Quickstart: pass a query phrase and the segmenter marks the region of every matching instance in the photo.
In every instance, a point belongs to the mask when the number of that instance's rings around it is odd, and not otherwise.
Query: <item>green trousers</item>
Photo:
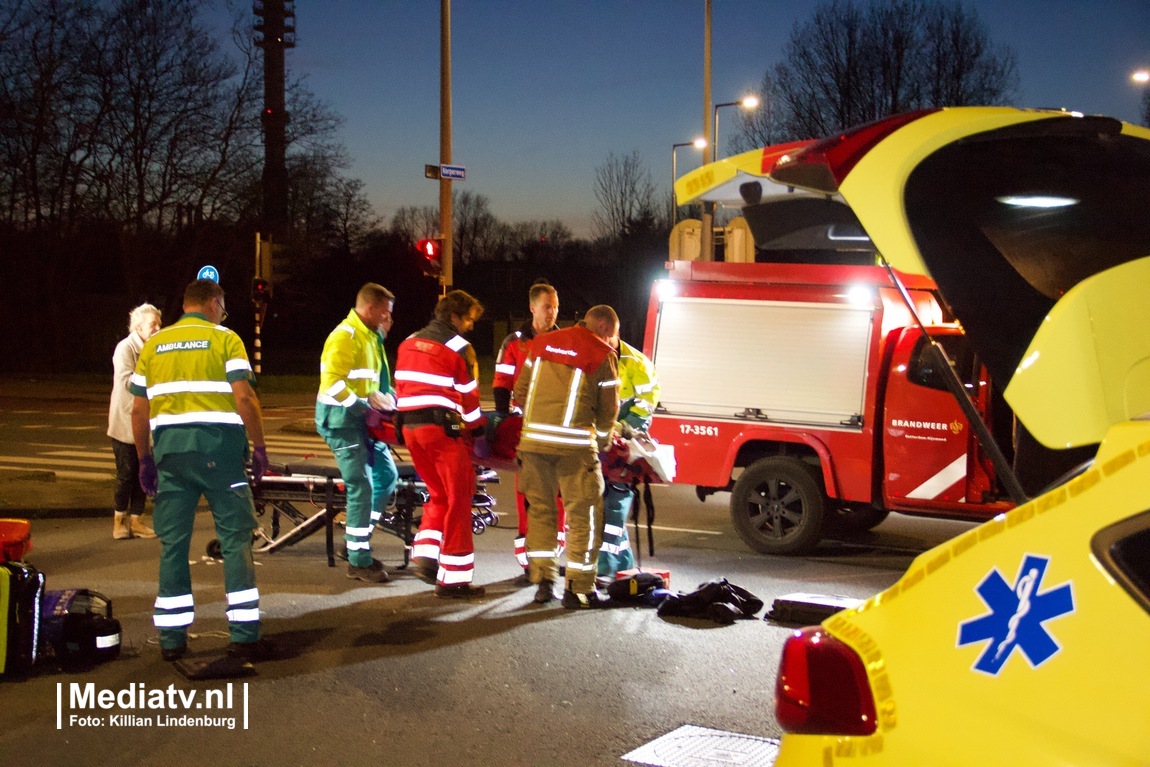
[[[253,529],[257,528],[251,491],[244,469],[242,452],[230,450],[228,455],[215,455],[198,452],[166,453],[158,464],[158,492],[155,499],[154,528],[162,543],[159,572],[159,588],[152,620],[159,631],[161,648],[176,648],[186,644],[187,629],[195,617],[189,562],[189,553],[196,509],[202,495],[210,506],[223,558],[229,635],[232,642],[254,642],[260,635],[259,600],[251,547]]]
[[[373,559],[371,541],[372,533],[396,487],[398,475],[388,444],[368,440],[366,425],[336,428],[317,426],[317,430],[332,450],[346,488],[346,516],[345,539],[347,546],[349,564],[360,567],[371,566]]]
[[[606,490],[603,497],[604,513],[604,532],[598,560],[597,575],[613,579],[618,571],[635,568],[635,558],[631,546],[626,525],[633,502],[633,492],[630,486],[617,483],[606,483]]]

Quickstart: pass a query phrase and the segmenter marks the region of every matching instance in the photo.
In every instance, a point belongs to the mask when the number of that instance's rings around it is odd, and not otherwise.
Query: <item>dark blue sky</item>
[[[659,186],[670,187],[672,145],[702,134],[703,0],[455,0],[452,8],[454,163],[467,168],[467,179],[455,185],[488,196],[493,213],[502,220],[562,219],[579,235],[591,234],[594,170],[612,152],[621,155],[637,150]],[[439,4],[436,0],[296,0],[297,47],[287,53],[289,71],[306,76],[309,87],[346,119],[340,135],[355,163],[347,174],[363,179],[377,212],[387,220],[403,205],[438,205],[437,184],[423,178],[423,164],[438,162]],[[1015,50],[1021,81],[1016,106],[1062,107],[1136,121],[1140,91],[1128,81],[1131,70],[1150,65],[1150,0],[977,0],[972,3],[994,40]],[[808,19],[819,0],[713,0],[713,101],[732,101],[755,89],[765,72],[778,61],[794,25]],[[725,155],[735,112],[725,108],[720,117],[719,153]],[[698,151],[688,147],[678,150],[679,174],[697,166]]]

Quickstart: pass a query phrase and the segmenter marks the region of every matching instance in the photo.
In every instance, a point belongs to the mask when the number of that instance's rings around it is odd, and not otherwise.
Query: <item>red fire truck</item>
[[[905,297],[893,283],[893,273],[877,265],[671,261],[665,278],[654,283],[643,346],[658,370],[662,398],[649,432],[662,444],[672,446],[678,470],[674,482],[696,485],[700,499],[713,492],[730,491],[732,524],[749,547],[767,554],[807,553],[833,529],[868,530],[894,512],[983,521],[1014,506],[997,483],[993,466],[946,378],[926,336],[930,336],[944,349],[979,415],[987,423],[994,416],[987,371],[969,351],[960,326],[946,321],[933,284],[927,277],[901,274]]]

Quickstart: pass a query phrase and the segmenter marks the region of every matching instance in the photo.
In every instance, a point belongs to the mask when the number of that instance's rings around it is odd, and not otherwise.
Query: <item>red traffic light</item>
[[[417,250],[424,260],[423,271],[426,276],[438,276],[441,268],[441,256],[442,240],[438,238],[426,238],[418,241],[416,246]]]
[[[426,238],[418,241],[417,248],[421,255],[431,261],[438,261],[440,256],[441,244],[440,239],[430,238]]]
[[[252,300],[257,303],[267,303],[271,295],[271,286],[269,281],[261,278],[254,278],[252,285]]]

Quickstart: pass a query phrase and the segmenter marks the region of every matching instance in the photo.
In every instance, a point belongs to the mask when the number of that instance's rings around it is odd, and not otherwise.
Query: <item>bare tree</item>
[[[389,230],[394,235],[402,241],[410,243],[413,248],[420,239],[436,237],[439,233],[439,212],[437,207],[429,206],[405,206],[398,209],[392,219]]]
[[[0,137],[0,191],[5,197],[0,217],[19,226],[40,229],[61,227],[70,216],[65,207],[74,199],[79,183],[78,163],[88,153],[92,134],[100,125],[100,115],[92,106],[84,71],[87,48],[93,39],[91,4],[74,0],[50,0],[42,5],[28,2],[16,2],[3,8],[3,44],[0,48],[0,118],[4,119]]]
[[[216,132],[216,105],[223,101],[225,83],[235,74],[234,66],[219,54],[219,46],[195,20],[201,0],[172,0],[162,3],[121,0],[107,17],[100,34],[104,54],[95,63],[101,100],[107,107],[107,115],[97,151],[97,166],[93,177],[112,216],[138,233],[146,228],[163,229],[170,224],[176,203],[194,195],[194,186],[185,169],[202,165],[204,152],[214,152],[205,139]]]
[[[361,248],[368,235],[379,228],[380,220],[375,214],[364,192],[365,183],[359,179],[346,179],[338,176],[333,182],[331,191],[334,232],[339,247],[343,254],[350,255]]]
[[[977,14],[956,0],[872,0],[866,5],[855,0],[833,0],[816,8],[809,20],[794,27],[785,50],[785,59],[763,78],[763,95],[766,108],[743,124],[738,146],[745,149],[796,139],[819,137],[900,112],[934,106],[1005,103],[1018,85],[1014,54],[1007,48],[993,45]]]
[[[831,4],[818,7],[811,20],[795,28],[786,47],[786,59],[776,67],[775,76],[781,106],[785,113],[787,130],[796,135],[808,137],[824,135],[836,129],[865,121],[863,102],[866,56],[864,52],[866,34],[864,14],[860,6],[850,0],[843,3],[833,0]]]
[[[975,12],[957,4],[929,5],[926,11],[923,31],[922,84],[925,92],[923,106],[959,106],[983,104],[1004,104],[1017,86],[1018,78],[1014,54],[1007,48],[993,46]]]
[[[492,260],[494,246],[498,244],[498,238],[495,231],[497,220],[491,212],[488,197],[469,190],[455,192],[453,198],[453,248],[463,265],[476,261]]]
[[[598,235],[610,239],[624,236],[632,222],[648,216],[662,217],[656,187],[651,178],[650,172],[644,165],[637,150],[633,150],[629,155],[620,156],[610,153],[606,161],[595,169],[595,195],[600,207],[593,215],[593,224]]]
[[[790,133],[783,119],[784,115],[779,92],[772,75],[768,72],[764,75],[759,87],[760,107],[752,110],[739,110],[738,117],[739,130],[730,136],[728,148],[730,153],[735,154],[763,147],[795,140],[802,137]]]

